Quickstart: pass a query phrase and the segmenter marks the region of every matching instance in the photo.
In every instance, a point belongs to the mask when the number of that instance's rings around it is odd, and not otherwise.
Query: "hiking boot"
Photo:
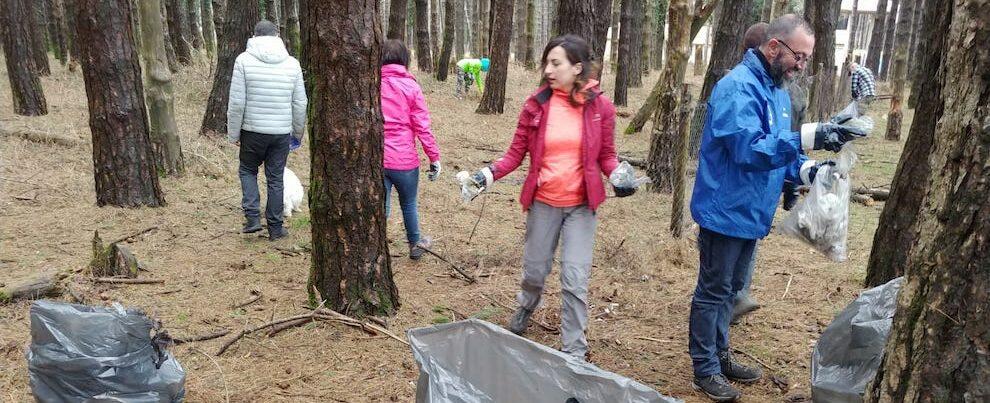
[[[722,373],[726,378],[743,383],[751,383],[759,380],[762,376],[762,371],[758,368],[746,366],[741,364],[734,359],[729,351],[718,353]]]
[[[513,333],[518,335],[522,335],[528,327],[529,321],[533,311],[520,307],[516,311],[512,317],[509,322],[509,330]]]
[[[701,378],[695,376],[693,384],[694,389],[705,393],[708,397],[717,402],[725,402],[734,401],[741,397],[741,393],[732,386],[723,374],[717,374]]]
[[[733,307],[731,323],[734,324],[738,322],[742,317],[760,308],[761,306],[747,295],[736,299]]]
[[[282,227],[277,227],[273,228],[269,227],[269,241],[275,241],[279,239],[287,237],[289,234],[287,230]]]
[[[254,233],[259,231],[263,228],[260,221],[260,217],[256,217],[246,216],[245,218],[246,220],[243,228],[242,229],[242,233]]]
[[[423,236],[416,244],[410,244],[409,257],[413,260],[418,260],[422,257],[425,252],[424,248],[429,248],[432,243],[431,238],[427,236]]]

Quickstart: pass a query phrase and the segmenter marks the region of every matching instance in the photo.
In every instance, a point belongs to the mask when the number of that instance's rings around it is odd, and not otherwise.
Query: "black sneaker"
[[[254,233],[260,231],[262,227],[259,217],[246,216],[245,218],[246,220],[243,228],[242,229],[242,233]]]
[[[288,236],[288,231],[282,227],[277,227],[273,228],[269,227],[269,240],[274,241]]]
[[[722,374],[727,378],[731,380],[743,383],[751,383],[759,380],[762,376],[762,371],[758,368],[746,366],[739,363],[734,359],[729,351],[725,351],[717,354],[720,362]]]
[[[693,384],[694,389],[703,392],[710,398],[717,402],[725,402],[734,401],[741,397],[741,393],[732,386],[723,374],[717,374],[701,378],[695,376]]]
[[[529,323],[529,320],[533,312],[534,311],[519,307],[510,320],[508,328],[513,333],[519,335],[523,334],[527,328]]]

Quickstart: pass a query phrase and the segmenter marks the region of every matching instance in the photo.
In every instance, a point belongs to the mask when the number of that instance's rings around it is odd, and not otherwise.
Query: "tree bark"
[[[55,51],[57,58],[64,67],[69,63],[70,57],[67,44],[67,25],[65,19],[63,0],[46,0],[49,13],[49,26],[50,38],[53,43],[52,46]]]
[[[456,4],[455,0],[445,0],[443,41],[442,50],[438,60],[438,65],[436,71],[436,77],[438,81],[446,81],[448,75],[453,44],[455,27],[454,21],[454,17],[456,10]]]
[[[166,5],[169,35],[178,63],[185,65],[191,64],[191,48],[190,43],[185,35],[188,30],[186,22],[184,6],[186,0],[167,0]]]
[[[491,21],[492,17],[491,2],[492,0],[479,0],[479,7],[480,13],[479,28],[480,48],[483,55],[490,57],[491,53]]]
[[[278,20],[277,0],[264,0],[265,8],[265,19],[276,24]]]
[[[642,37],[640,53],[641,57],[641,76],[649,75],[652,59],[651,53],[653,49],[652,42],[653,25],[652,16],[653,3],[657,0],[643,0],[643,7]]]
[[[877,9],[873,21],[873,26],[872,30],[866,58],[864,65],[868,68],[875,74],[879,73],[879,66],[883,48],[886,18],[887,12],[888,0],[878,0]]]
[[[76,25],[75,21],[76,9],[74,1],[65,1],[63,0],[62,3],[64,10],[63,14],[66,25],[66,36],[68,51],[70,56],[69,71],[74,72],[78,67],[80,57],[80,53],[78,41],[75,36],[75,29]]]
[[[287,48],[290,54],[295,57],[300,57],[301,42],[300,41],[300,24],[299,13],[300,5],[298,0],[282,0],[284,5],[283,12],[286,16],[286,31],[284,34],[284,42],[287,43]]]
[[[514,14],[513,18],[512,59],[514,62],[521,64],[523,60],[523,55],[525,51],[525,36],[526,14],[526,6],[527,0],[515,0],[513,12]]]
[[[47,104],[37,72],[30,62],[21,62],[31,60],[33,55],[32,32],[35,28],[31,26],[32,20],[30,16],[33,12],[30,2],[35,0],[5,0],[0,3],[0,18],[2,18],[3,30],[2,38],[4,55],[13,101],[14,113],[25,116],[38,116],[47,114]]]
[[[929,45],[926,52],[920,55],[921,61],[919,66],[925,79],[918,88],[919,100],[915,115],[919,117],[911,125],[890,189],[890,196],[881,213],[875,235],[864,284],[868,287],[878,286],[904,274],[907,258],[911,253],[920,214],[932,171],[928,159],[935,145],[935,129],[943,114],[943,85],[946,79],[943,64],[948,43],[949,31],[953,16],[953,0],[928,0],[924,17],[929,21],[931,36],[925,37]]]
[[[159,185],[154,156],[148,130],[140,65],[133,35],[132,18],[133,13],[131,0],[77,0],[77,38],[87,46],[81,46],[81,62],[88,101],[93,150],[94,171],[97,205],[127,207],[149,206],[153,207],[166,205]]]
[[[454,26],[455,40],[454,45],[453,58],[455,61],[459,60],[464,56],[468,42],[466,29],[465,26],[466,0],[455,0],[454,4],[456,8],[452,11],[455,12],[454,19]]]
[[[898,14],[899,4],[899,0],[892,0],[891,10],[887,14],[887,20],[884,26],[886,30],[884,40],[880,66],[876,77],[878,80],[887,81],[889,68],[892,64],[893,54],[893,44],[895,36],[896,22],[896,18]]]
[[[465,0],[470,4],[470,8],[468,16],[469,23],[466,29],[471,33],[470,40],[471,50],[472,57],[478,58],[484,55],[484,49],[482,48],[481,23],[480,0]]]
[[[524,64],[527,69],[535,69],[536,65],[534,58],[535,46],[534,42],[535,28],[535,17],[536,17],[534,0],[527,0],[526,3],[527,10],[526,17],[526,28],[524,58]]]
[[[619,106],[626,106],[628,102],[627,92],[632,80],[632,76],[637,73],[638,65],[634,64],[634,56],[633,49],[639,45],[632,43],[641,38],[641,34],[637,29],[638,21],[641,21],[638,10],[640,10],[642,0],[621,0],[621,15],[618,56],[613,103]]]
[[[844,105],[851,101],[851,75],[849,71],[849,67],[852,61],[857,37],[856,23],[858,12],[858,0],[853,0],[853,7],[847,25],[848,38],[847,43],[847,51],[840,73],[839,71],[840,78],[835,93],[835,103],[838,105]]]
[[[203,48],[205,40],[203,31],[200,1],[210,1],[208,0],[188,0],[187,6],[188,14],[188,21],[192,40],[191,44],[193,48],[198,50]]]
[[[613,4],[611,23],[610,52],[610,58],[611,72],[616,74],[618,67],[618,55],[620,31],[621,9],[622,0],[616,0]]]
[[[201,17],[204,45],[207,54],[211,61],[216,53],[217,48],[215,26],[213,20],[213,9],[211,0],[200,0],[201,8]]]
[[[383,182],[383,120],[380,107],[380,65],[382,33],[375,11],[375,0],[347,0],[346,5],[307,0],[300,13],[306,16],[302,28],[306,48],[303,53],[307,66],[321,66],[321,70],[309,73],[313,90],[312,121],[310,125],[312,175],[309,200],[312,213],[312,262],[308,286],[311,302],[323,299],[328,307],[345,314],[355,316],[395,314],[399,306],[398,290],[393,281],[387,242]],[[321,296],[314,295],[314,287]]]
[[[658,70],[663,67],[664,59],[663,51],[666,34],[667,0],[657,0],[654,5],[654,12],[656,20],[653,48],[653,60],[652,65],[653,69]]]
[[[632,88],[638,88],[642,87],[642,73],[641,66],[642,54],[641,49],[642,33],[644,29],[642,16],[643,4],[646,0],[631,0],[633,3],[630,38],[629,74],[627,78],[628,86]]]
[[[910,94],[908,100],[908,106],[913,109],[917,108],[920,94],[918,94],[922,82],[928,78],[921,75],[925,68],[924,64],[925,58],[921,56],[928,52],[929,39],[932,35],[931,32],[932,22],[937,17],[933,16],[929,16],[928,11],[931,1],[922,0],[917,3],[916,10],[916,20],[914,29],[915,37],[915,44],[909,56],[909,61],[908,66],[915,66],[909,70],[910,88]]]
[[[407,0],[391,0],[389,8],[390,9],[387,38],[390,39],[397,39],[405,41],[405,37],[407,5]]]
[[[990,10],[990,0],[958,0],[955,5],[947,43],[955,45],[944,49],[945,94],[944,112],[934,132],[935,145],[929,158],[933,171],[928,177],[909,179],[928,181],[928,188],[918,215],[922,223],[913,234],[915,241],[907,258],[904,283],[898,296],[898,303],[884,355],[875,379],[867,386],[864,398],[868,402],[984,402],[990,400],[990,362],[987,358],[987,347],[990,342],[990,269],[990,168],[990,139],[988,135],[990,84],[987,74],[990,69],[990,26],[986,23]]]
[[[673,146],[674,159],[672,173],[672,192],[671,217],[669,229],[673,238],[681,238],[684,227],[684,208],[686,196],[687,180],[687,167],[690,156],[689,144],[690,140],[690,127],[693,107],[691,104],[690,85],[684,84],[679,97],[679,107],[676,117],[676,124],[674,128],[666,130],[676,133]]]
[[[441,15],[443,14],[440,9],[441,8],[442,0],[430,0],[430,36],[431,54],[434,59],[440,56],[441,48],[442,34],[441,27]],[[435,60],[433,64],[435,66],[439,64],[439,62]]]
[[[606,46],[608,39],[608,31],[611,24],[611,14],[613,0],[595,0],[594,36],[591,43],[594,57],[599,64],[603,63],[605,54]]]
[[[416,50],[417,66],[420,71],[430,74],[433,70],[429,26],[429,0],[415,0],[416,12]]]
[[[28,16],[30,23],[29,37],[31,41],[31,58],[33,67],[39,76],[49,76],[51,73],[47,52],[47,47],[45,41],[45,34],[46,30],[45,15],[43,7],[43,2],[37,0],[33,0],[26,5],[30,8]]]
[[[167,175],[178,176],[184,174],[184,165],[181,144],[175,119],[173,89],[171,74],[168,65],[163,34],[164,28],[160,0],[142,0],[137,2],[138,11],[142,25],[141,56],[144,62],[144,94],[148,109],[149,125],[149,133],[157,167]]]
[[[167,17],[166,22],[162,24],[163,28],[163,40],[165,41],[164,45],[166,52],[166,56],[169,68],[171,73],[175,73],[179,71],[180,67],[171,39],[171,35],[168,29],[167,22]],[[163,0],[161,3],[161,13],[163,16],[167,16],[167,9],[166,4],[168,0]]]
[[[921,16],[922,10],[924,6],[924,0],[915,0],[912,17],[912,21],[910,31],[910,43],[907,54],[907,66],[914,66],[915,58],[917,51],[918,34],[920,34],[922,25]],[[912,75],[909,71],[909,80]]]
[[[563,0],[558,3],[557,14],[556,18],[553,24],[555,29],[553,36],[568,34],[574,34],[579,36],[586,40],[597,56],[597,48],[594,43],[595,37],[595,0]]]
[[[668,14],[669,37],[667,41],[666,51],[668,58],[659,80],[660,100],[654,120],[648,162],[647,172],[653,182],[652,189],[656,192],[673,193],[674,169],[678,151],[675,147],[680,133],[678,129],[678,109],[680,104],[678,84],[683,83],[690,50],[691,40],[690,30],[692,18],[691,9],[687,0],[670,0]]]
[[[704,54],[704,45],[694,45],[694,52],[693,75],[698,76],[703,74],[706,70],[706,66]]]
[[[885,136],[886,140],[896,141],[900,140],[901,125],[903,116],[902,105],[905,83],[907,76],[907,56],[910,46],[911,26],[913,22],[914,4],[915,0],[901,0],[898,9],[899,18],[897,20],[896,48],[894,53],[892,74],[893,84],[893,91],[891,101],[891,108],[888,114],[887,130]]]
[[[773,0],[763,0],[763,4],[761,10],[760,22],[761,21],[769,23],[772,20]]]
[[[504,105],[511,36],[513,0],[496,0],[494,3],[495,7],[492,11],[495,17],[493,25],[493,36],[490,70],[486,78],[485,87],[481,100],[476,112],[480,114],[502,114]]]
[[[254,25],[258,22],[260,17],[256,0],[230,0],[226,6],[228,11],[222,25],[222,33],[218,39],[218,57],[217,66],[200,133],[211,135],[226,134],[227,110],[232,73],[236,57],[245,50],[247,40],[252,37]]]
[[[787,9],[789,4],[789,0],[765,0],[768,1],[772,1],[772,5],[773,9],[770,16],[770,20],[767,20],[768,23],[771,20],[787,13]]]
[[[808,61],[809,76],[814,76],[809,93],[809,103],[807,117],[810,121],[826,121],[835,109],[834,100],[834,93],[836,73],[834,52],[835,46],[835,31],[840,9],[840,1],[824,1],[806,0],[805,7],[805,19],[814,27],[815,41],[812,59]]]

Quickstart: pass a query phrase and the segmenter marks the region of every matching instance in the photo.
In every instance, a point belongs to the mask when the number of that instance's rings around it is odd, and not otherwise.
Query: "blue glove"
[[[839,152],[845,143],[856,139],[865,137],[866,133],[858,128],[832,123],[819,123],[815,129],[813,149],[818,150],[823,149],[834,152]]]
[[[289,151],[293,151],[301,147],[301,140],[296,138],[296,137],[290,135],[290,140]]]

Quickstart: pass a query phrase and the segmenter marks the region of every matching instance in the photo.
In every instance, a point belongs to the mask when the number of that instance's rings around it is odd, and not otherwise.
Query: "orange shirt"
[[[571,207],[584,204],[586,196],[582,162],[583,112],[584,106],[574,106],[569,102],[569,93],[555,89],[549,103],[549,111],[547,116],[543,155],[539,173],[539,180],[535,199],[554,207]]]

